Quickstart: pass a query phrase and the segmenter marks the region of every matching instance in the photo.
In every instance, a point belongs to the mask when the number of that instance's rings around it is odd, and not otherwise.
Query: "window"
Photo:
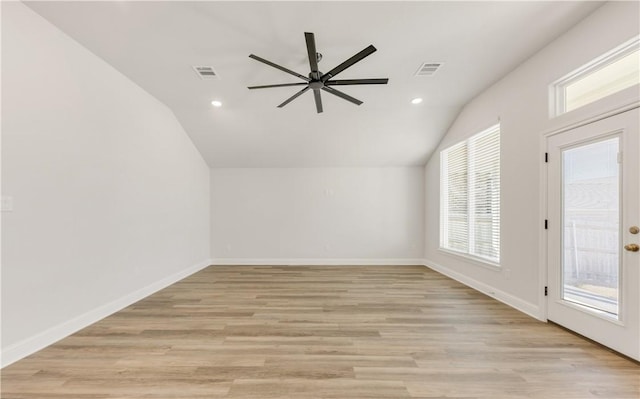
[[[496,125],[471,137],[467,140],[441,151],[441,248],[447,250],[475,257],[498,265],[500,258],[500,126]]]
[[[573,110],[640,83],[640,67],[639,38],[634,38],[613,50],[570,73],[553,84],[555,95],[556,107],[555,114],[559,115]]]

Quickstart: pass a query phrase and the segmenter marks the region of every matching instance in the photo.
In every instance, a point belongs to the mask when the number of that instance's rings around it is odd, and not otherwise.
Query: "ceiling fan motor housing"
[[[317,79],[312,78],[312,81],[308,82],[310,83],[308,84],[311,89],[318,90],[324,87],[324,83],[320,80],[315,80]]]

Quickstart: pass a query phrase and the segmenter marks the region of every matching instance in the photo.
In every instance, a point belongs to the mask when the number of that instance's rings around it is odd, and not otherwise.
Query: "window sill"
[[[476,266],[478,266],[494,271],[498,272],[502,271],[501,264],[497,263],[477,257],[470,255],[454,251],[440,247],[438,250],[444,254],[460,258],[462,258],[466,261]]]

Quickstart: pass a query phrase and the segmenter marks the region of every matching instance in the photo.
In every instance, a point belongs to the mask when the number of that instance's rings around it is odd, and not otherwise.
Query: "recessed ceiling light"
[[[415,98],[411,100],[411,103],[414,104],[419,104],[424,100],[421,98]]]
[[[220,107],[222,106],[222,102],[217,100],[215,100],[210,103],[215,107]]]

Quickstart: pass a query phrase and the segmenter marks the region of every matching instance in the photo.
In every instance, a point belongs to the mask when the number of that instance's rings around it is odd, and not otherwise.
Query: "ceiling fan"
[[[323,56],[316,51],[315,37],[313,33],[304,32],[310,68],[308,77],[276,64],[253,54],[249,55],[249,57],[263,63],[304,80],[306,82],[265,85],[248,87],[248,89],[257,89],[292,86],[306,86],[279,105],[280,109],[304,93],[311,89],[313,90],[317,113],[323,112],[321,94],[321,90],[332,94],[357,105],[363,104],[363,102],[336,89],[332,86],[351,85],[384,84],[388,84],[388,78],[335,80],[333,77],[376,51],[374,46],[370,45],[342,63],[325,73],[320,72],[318,68],[318,62]]]

